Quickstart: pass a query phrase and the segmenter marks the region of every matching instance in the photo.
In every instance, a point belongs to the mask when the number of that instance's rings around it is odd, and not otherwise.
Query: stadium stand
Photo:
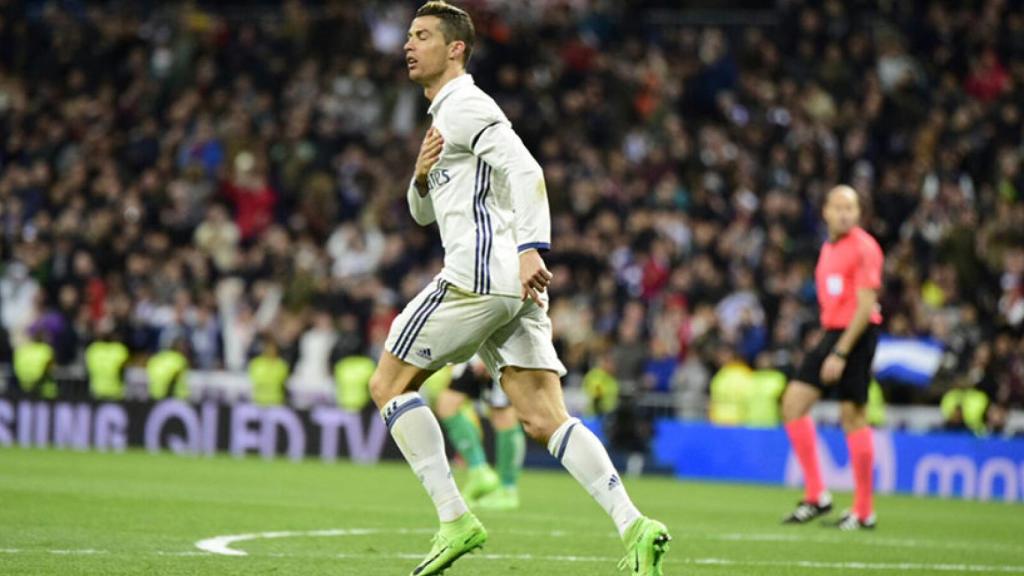
[[[496,98],[545,169],[554,223],[552,320],[571,388],[597,366],[633,401],[667,402],[681,413],[707,403],[712,375],[731,362],[790,374],[814,329],[813,264],[823,234],[817,209],[830,184],[850,181],[869,203],[867,226],[886,250],[885,331],[893,337],[939,346],[937,369],[920,384],[881,379],[890,404],[937,404],[950,389],[977,389],[989,399],[990,429],[1002,426],[1007,410],[1024,406],[1024,12],[1019,1],[791,2],[771,14],[678,13],[657,2],[502,2],[471,1],[481,39],[470,72]],[[53,366],[84,377],[87,347],[95,340],[122,342],[130,352],[129,366],[142,367],[163,350],[181,349],[192,369],[243,373],[270,340],[297,384],[333,397],[335,364],[345,358],[377,355],[392,317],[440,267],[440,244],[406,214],[405,190],[425,118],[425,99],[405,75],[400,53],[413,3],[345,1],[285,4],[0,2],[0,363],[17,366],[16,349],[34,341],[51,345]]]

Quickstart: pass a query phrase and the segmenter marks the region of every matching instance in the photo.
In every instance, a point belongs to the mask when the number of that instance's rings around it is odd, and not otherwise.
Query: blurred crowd
[[[767,19],[716,26],[652,2],[585,0],[512,2],[462,1],[475,18],[479,40],[470,69],[479,85],[494,96],[545,170],[553,221],[551,318],[571,386],[596,365],[615,376],[623,393],[669,392],[681,403],[706,395],[711,374],[730,361],[791,372],[817,328],[812,268],[824,233],[819,214],[823,193],[836,182],[850,182],[865,198],[865,225],[887,253],[883,306],[887,333],[938,339],[947,352],[932,387],[924,391],[889,390],[894,402],[936,401],[950,387],[976,387],[1001,407],[1024,404],[1024,9],[1019,1],[780,1]],[[434,228],[418,228],[408,215],[404,194],[428,117],[422,91],[406,78],[402,47],[415,2],[287,1],[280,5],[46,2],[0,1],[0,362],[10,361],[12,347],[31,338],[51,342],[58,365],[81,364],[84,346],[99,336],[127,343],[135,363],[162,349],[179,347],[193,368],[240,370],[271,341],[297,374],[329,375],[332,359],[356,354],[377,355],[396,312],[440,269],[442,251]]]

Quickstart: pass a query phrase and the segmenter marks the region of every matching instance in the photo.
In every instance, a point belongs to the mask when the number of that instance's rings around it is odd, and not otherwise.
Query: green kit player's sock
[[[517,424],[512,429],[497,431],[497,470],[504,488],[515,488],[522,468],[525,455],[525,437],[521,426]]]
[[[444,419],[442,423],[453,445],[466,462],[470,469],[474,469],[486,464],[486,458],[481,439],[471,420],[460,411],[448,418]]]

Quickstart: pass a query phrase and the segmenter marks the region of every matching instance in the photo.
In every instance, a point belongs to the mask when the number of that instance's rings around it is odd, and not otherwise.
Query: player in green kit
[[[469,479],[461,490],[471,508],[484,510],[511,510],[519,508],[518,481],[525,454],[525,437],[516,415],[499,383],[492,378],[483,362],[474,357],[471,361],[454,367],[450,386],[441,391],[435,407],[435,411],[450,441],[467,464]],[[481,436],[477,426],[466,412],[466,400],[482,400],[489,409],[489,418],[495,430],[497,472],[487,462]]]

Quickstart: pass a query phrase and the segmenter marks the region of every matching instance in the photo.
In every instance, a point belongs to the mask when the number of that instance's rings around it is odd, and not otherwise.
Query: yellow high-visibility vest
[[[867,408],[867,418],[870,425],[875,426],[880,426],[884,424],[886,419],[886,404],[883,392],[880,386],[876,380],[872,379],[869,389]]]
[[[157,400],[166,398],[173,385],[175,398],[187,399],[189,395],[187,379],[188,361],[184,355],[174,350],[164,350],[151,357],[147,363],[146,370],[149,382],[150,398]]]
[[[28,393],[37,392],[41,397],[50,399],[58,397],[56,384],[48,374],[48,370],[54,359],[54,349],[49,344],[44,342],[30,341],[15,347],[13,358],[15,375],[22,390]]]
[[[87,347],[85,354],[85,361],[89,379],[90,394],[95,398],[109,400],[121,400],[124,396],[124,384],[122,376],[123,369],[129,358],[129,350],[125,345],[119,342],[105,341],[95,341]]]
[[[353,411],[359,411],[370,402],[369,383],[376,368],[375,362],[369,357],[358,355],[352,355],[339,360],[334,367],[334,376],[336,387],[337,404],[343,408]]]
[[[289,375],[288,363],[279,357],[257,356],[250,361],[248,367],[248,373],[252,388],[252,399],[255,404],[265,406],[283,405],[285,396],[285,384]]]
[[[711,380],[710,418],[713,423],[725,425],[739,425],[745,422],[747,404],[751,392],[752,370],[742,362],[730,362],[722,367]]]
[[[588,399],[586,410],[588,414],[607,414],[613,412],[618,405],[619,395],[619,384],[616,378],[601,367],[596,367],[589,370],[583,379],[582,385]]]
[[[750,393],[746,407],[745,424],[754,427],[773,427],[778,425],[780,421],[780,398],[786,386],[787,380],[785,374],[777,370],[756,370],[751,374]]]

